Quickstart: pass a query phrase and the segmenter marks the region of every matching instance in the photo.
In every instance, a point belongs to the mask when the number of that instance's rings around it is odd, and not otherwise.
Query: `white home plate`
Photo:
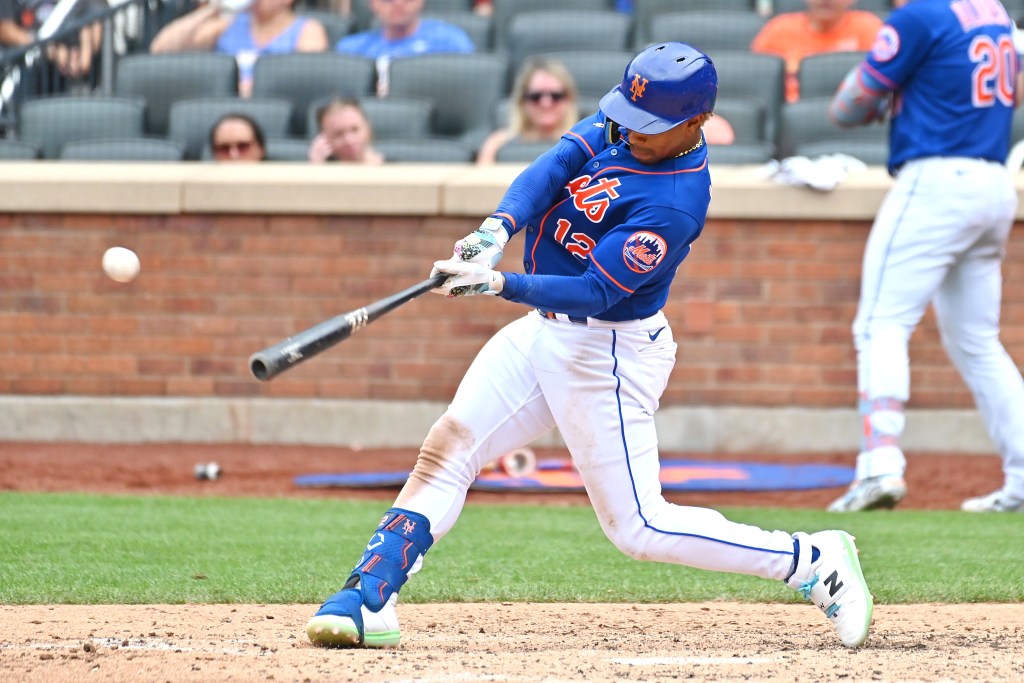
[[[646,658],[616,658],[609,661],[616,663],[636,666],[655,665],[694,664],[757,664],[775,661],[771,658],[720,657],[648,657]]]

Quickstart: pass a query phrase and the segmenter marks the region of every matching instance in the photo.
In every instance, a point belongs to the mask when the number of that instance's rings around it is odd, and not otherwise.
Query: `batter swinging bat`
[[[398,307],[441,285],[450,275],[440,273],[411,287],[362,307],[327,320],[252,355],[249,360],[251,372],[258,380],[267,381],[303,361],[339,343],[367,325]]]

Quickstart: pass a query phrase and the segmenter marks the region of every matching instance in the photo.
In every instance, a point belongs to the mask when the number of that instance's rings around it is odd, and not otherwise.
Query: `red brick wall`
[[[523,312],[523,307],[489,297],[449,301],[429,294],[385,317],[341,345],[267,383],[256,382],[248,372],[248,355],[301,329],[394,292],[426,277],[432,261],[447,255],[454,240],[473,228],[478,221],[460,218],[272,216],[123,216],[26,214],[0,217],[0,393],[34,395],[257,396],[448,401],[477,348],[500,326]],[[680,343],[677,367],[662,403],[666,405],[711,405],[851,407],[855,399],[855,363],[850,334],[867,223],[794,222],[711,220],[679,274],[666,310]],[[930,312],[911,342],[913,407],[970,407],[971,398],[942,351]],[[1024,238],[1012,239],[1006,271],[1003,339],[1014,358],[1024,360],[1024,269],[1016,265],[1024,251]],[[127,286],[107,280],[98,265],[104,248],[117,244],[137,250],[144,266],[140,278]],[[521,240],[513,241],[503,267],[520,268]]]

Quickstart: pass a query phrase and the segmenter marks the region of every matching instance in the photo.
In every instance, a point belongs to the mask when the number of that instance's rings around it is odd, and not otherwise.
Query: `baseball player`
[[[629,61],[622,81],[601,100],[599,113],[581,121],[514,181],[495,211],[476,231],[456,243],[452,259],[435,262],[435,271],[452,275],[438,291],[449,296],[492,295],[525,305],[530,311],[490,338],[471,365],[448,409],[427,434],[414,469],[392,508],[386,512],[342,590],[328,599],[306,626],[312,643],[338,647],[387,646],[400,642],[395,603],[399,589],[420,566],[425,553],[452,528],[461,511],[469,487],[484,465],[558,427],[567,445],[606,536],[631,557],[783,580],[823,609],[846,646],[857,647],[867,638],[873,606],[850,535],[838,530],[793,534],[730,522],[715,510],[670,505],[661,494],[654,414],[675,361],[676,343],[662,308],[677,269],[702,231],[710,199],[710,176],[701,125],[711,116],[717,96],[717,74],[710,58],[684,43],[663,43],[648,48]],[[507,240],[518,232],[525,238],[524,274],[494,271]]]
[[[1011,19],[998,0],[898,0],[867,58],[847,76],[832,100],[831,115],[841,125],[865,124],[879,117],[891,100],[889,171],[896,179],[874,222],[864,253],[860,298],[853,331],[858,360],[859,409],[863,422],[863,438],[853,485],[828,508],[834,512],[892,508],[905,496],[905,459],[899,444],[904,427],[904,405],[909,396],[908,340],[930,302],[934,305],[944,346],[973,395],[990,434],[1004,460],[1005,484],[999,491],[963,502],[966,511],[1024,511],[1024,381],[1000,342],[1001,263],[1017,207],[1016,185],[1006,166],[1019,69]]]

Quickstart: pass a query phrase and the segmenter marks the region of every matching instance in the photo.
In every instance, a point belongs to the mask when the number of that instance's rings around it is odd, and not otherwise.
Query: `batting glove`
[[[450,298],[480,294],[496,295],[501,292],[504,285],[504,276],[486,265],[453,259],[434,262],[434,267],[431,272],[431,276],[441,273],[446,273],[452,275],[440,287],[430,290],[434,293],[441,294]]]
[[[454,244],[453,259],[481,264],[493,269],[502,258],[503,249],[509,238],[500,219],[493,217],[486,218],[479,228]]]

